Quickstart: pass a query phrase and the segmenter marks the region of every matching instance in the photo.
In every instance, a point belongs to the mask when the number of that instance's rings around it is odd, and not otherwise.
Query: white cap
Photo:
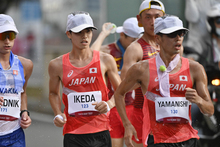
[[[162,2],[158,0],[144,0],[141,4],[139,8],[139,15],[144,11],[148,9],[157,9],[163,11],[164,14],[165,12],[165,8]],[[159,5],[160,6],[156,5],[151,5],[151,2],[157,2]]]
[[[216,17],[220,16],[220,4],[218,4],[212,7],[211,8],[208,12],[207,10],[207,16],[210,17]]]
[[[164,15],[166,16],[156,18],[155,20],[154,27],[154,32],[155,34],[160,33],[165,34],[169,34],[176,31],[180,30],[184,30],[189,31],[189,30],[183,27],[183,24],[181,20],[176,16],[168,15]]]
[[[97,28],[93,25],[93,21],[88,12],[78,11],[73,13],[72,13],[68,15],[67,19],[67,23],[66,32],[71,30],[72,32],[77,33],[83,30],[84,29],[88,28],[92,28],[97,30]]]
[[[138,38],[143,31],[144,33],[144,31],[143,27],[139,27],[138,24],[137,18],[133,17],[126,19],[123,24],[123,26],[121,26],[117,27],[116,32],[119,33],[123,32],[124,33],[128,36],[134,38]]]
[[[12,18],[13,17],[8,16],[10,15],[0,14],[0,33],[2,33],[8,31],[13,31],[17,33],[18,34],[19,33]]]

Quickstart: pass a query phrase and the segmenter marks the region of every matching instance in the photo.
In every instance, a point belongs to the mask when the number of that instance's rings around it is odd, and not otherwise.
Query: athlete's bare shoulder
[[[147,89],[147,86],[149,82],[149,65],[147,60],[143,60],[145,61],[140,61],[132,65],[129,69],[126,74],[126,76],[125,81],[126,79],[133,80],[134,80],[141,85],[142,90],[144,90],[144,93]],[[130,78],[132,77],[132,79],[128,79]]]
[[[31,68],[32,67],[33,69],[33,62],[29,59],[25,58],[21,56],[18,56],[18,58],[21,62],[24,67],[28,67]]]
[[[100,59],[103,71],[105,67],[107,72],[107,70],[114,70],[115,67],[117,70],[117,66],[115,61],[112,55],[111,55],[107,53],[100,52]]]
[[[133,42],[127,47],[127,48],[125,52],[125,58],[127,55],[127,58],[131,58],[135,60],[137,61],[135,62],[142,60],[143,56],[143,51],[141,46],[137,41],[137,40]]]
[[[33,62],[29,59],[25,58],[21,56],[18,56],[18,58],[20,61],[24,69],[24,71],[25,73],[23,74],[27,75],[31,75],[33,70]]]
[[[144,75],[147,73],[145,72],[149,70],[149,65],[148,60],[143,60],[141,61],[140,61],[131,66],[132,67],[128,70],[130,70],[139,77],[141,76],[145,77],[148,75]]]
[[[136,64],[140,71],[146,70],[149,66],[149,61],[147,60],[142,60],[136,63]]]
[[[60,76],[62,73],[62,59],[63,55],[60,56],[51,60],[49,63],[48,69],[49,75],[53,74],[58,75]]]
[[[112,55],[109,54],[104,52],[100,52],[100,58],[101,62],[106,63],[104,64],[108,64],[110,61],[110,64],[113,60],[115,63],[115,61]]]
[[[127,48],[127,49],[131,49],[137,51],[142,51],[142,47],[141,46],[138,42],[138,40],[136,40],[132,42]]]
[[[118,72],[116,63],[112,55],[106,53],[100,52],[100,61],[101,69],[103,77],[104,77],[108,78],[107,77],[114,81],[116,75],[118,75]],[[105,79],[106,81],[108,80],[106,79]]]
[[[189,59],[189,62],[190,72],[193,77],[193,79],[196,79],[201,77],[202,75],[203,77],[207,75],[206,74],[204,68],[199,62]]]
[[[188,58],[189,62],[190,70],[195,71],[200,70],[200,71],[204,69],[204,68],[199,62],[189,59]]]

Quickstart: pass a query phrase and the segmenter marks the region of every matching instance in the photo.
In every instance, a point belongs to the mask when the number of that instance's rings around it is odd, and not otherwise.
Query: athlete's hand
[[[32,121],[30,117],[28,116],[27,112],[23,112],[21,117],[20,126],[24,129],[28,128],[31,124]]]
[[[0,97],[0,109],[1,107],[2,106],[4,101],[3,97]]]
[[[138,142],[139,140],[137,136],[137,133],[135,129],[132,124],[127,124],[129,125],[124,126],[125,131],[124,136],[125,143],[127,147],[135,147],[132,142],[132,136],[133,138],[133,134],[135,138]]]
[[[101,113],[101,114],[106,113],[110,110],[107,102],[103,101],[99,102],[100,103],[96,102],[92,103],[92,105],[95,105],[95,109]]]
[[[200,100],[202,100],[200,96],[198,94],[196,90],[191,88],[186,88],[186,92],[185,95],[186,99],[192,103],[197,103],[195,104],[199,103]]]
[[[109,35],[111,31],[114,27],[113,27],[109,29],[107,29],[107,26],[112,23],[109,22],[107,22],[103,24],[102,27],[102,33],[104,33],[107,37]]]
[[[63,127],[63,126],[66,122],[67,121],[66,116],[64,113],[60,113],[62,114],[58,114],[62,117],[56,117],[55,115],[54,121],[54,125],[58,127]]]

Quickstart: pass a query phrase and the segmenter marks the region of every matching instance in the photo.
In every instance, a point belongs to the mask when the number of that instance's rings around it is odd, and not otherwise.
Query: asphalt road
[[[63,141],[62,128],[57,128],[59,127],[54,126],[53,121],[54,116],[52,115],[45,114],[33,112],[31,112],[31,115],[32,123],[30,127],[24,130],[25,131],[26,143],[26,147],[63,147]],[[126,145],[123,146],[126,147]]]
[[[32,112],[31,113],[32,123],[30,127],[24,130],[25,131],[26,143],[26,147],[62,147],[63,145],[63,141],[62,128],[57,128],[59,127],[54,126],[53,121],[53,115],[48,115]]]

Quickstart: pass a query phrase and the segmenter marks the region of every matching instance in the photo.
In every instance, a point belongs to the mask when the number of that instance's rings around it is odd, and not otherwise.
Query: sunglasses
[[[176,38],[178,34],[179,37],[184,37],[186,35],[187,31],[185,30],[178,30],[180,31],[175,31],[175,32],[168,34],[164,34],[166,35],[170,38]]]
[[[216,18],[215,19],[216,24],[220,24],[220,17],[218,17]]]
[[[8,38],[10,40],[12,40],[16,38],[16,33],[12,31],[7,31],[9,32],[0,33],[0,40],[4,41],[4,40]]]

